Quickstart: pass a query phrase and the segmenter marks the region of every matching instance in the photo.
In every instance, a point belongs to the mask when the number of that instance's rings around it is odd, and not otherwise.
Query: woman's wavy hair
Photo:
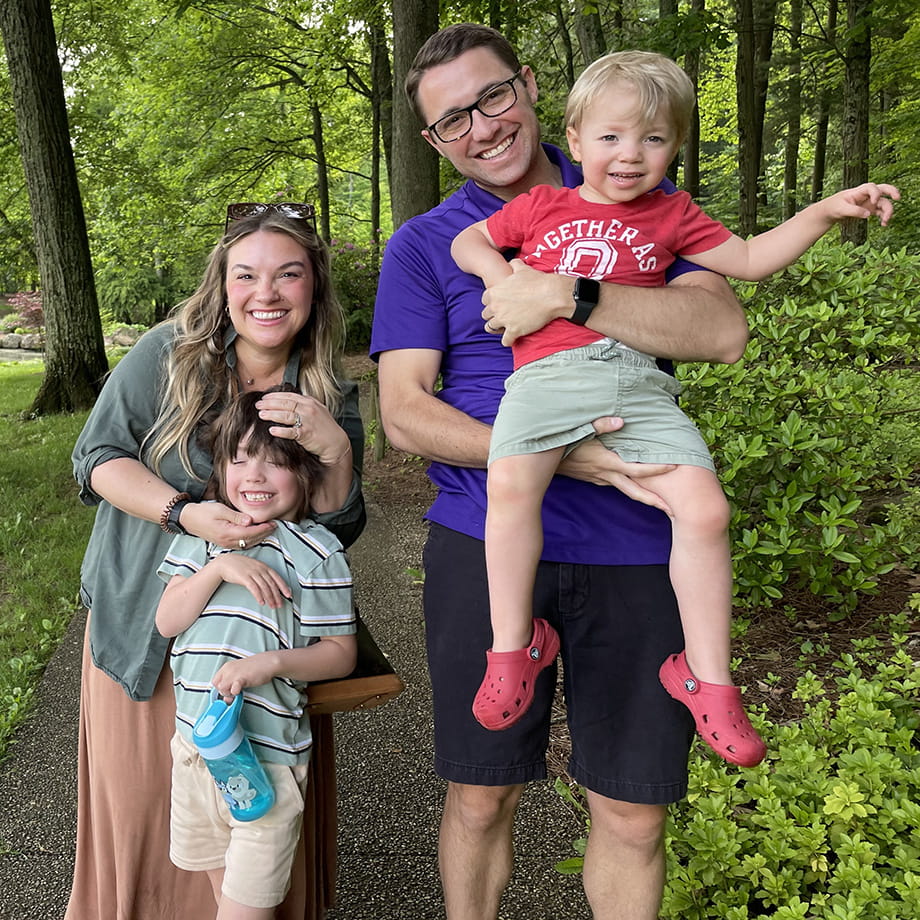
[[[311,496],[325,469],[319,457],[306,451],[296,440],[273,436],[269,430],[275,423],[261,419],[256,404],[266,392],[292,392],[293,388],[287,384],[261,392],[250,391],[240,395],[224,409],[208,428],[207,441],[213,461],[213,472],[207,492],[230,507],[234,507],[226,491],[226,467],[238,454],[241,443],[246,440],[245,453],[251,457],[265,456],[272,462],[294,473],[301,487],[303,501],[294,511],[296,520],[302,520],[309,515]]]
[[[156,473],[169,450],[177,449],[185,471],[194,476],[188,446],[198,426],[210,423],[223,406],[239,394],[238,376],[226,365],[226,337],[231,324],[227,308],[226,277],[229,250],[235,243],[258,231],[288,235],[303,247],[309,255],[314,277],[314,294],[311,315],[291,347],[300,351],[299,390],[319,400],[335,415],[341,407],[343,395],[337,379],[345,336],[345,315],[332,286],[331,260],[328,248],[309,222],[269,211],[231,223],[209,257],[200,286],[189,298],[176,306],[167,321],[175,324],[176,342],[166,364],[166,381],[159,416],[144,442],[147,462]]]

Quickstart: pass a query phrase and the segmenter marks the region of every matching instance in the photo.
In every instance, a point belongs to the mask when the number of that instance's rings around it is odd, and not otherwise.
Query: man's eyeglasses
[[[244,202],[228,204],[225,228],[225,234],[229,229],[231,223],[268,212],[274,212],[289,218],[303,220],[309,222],[315,235],[317,231],[315,207],[309,204],[289,202],[269,203]]]
[[[493,86],[471,105],[448,114],[425,128],[431,132],[443,143],[449,143],[458,140],[471,130],[473,112],[477,111],[489,118],[496,117],[509,110],[517,102],[517,93],[514,83],[521,75],[521,70],[512,77]]]

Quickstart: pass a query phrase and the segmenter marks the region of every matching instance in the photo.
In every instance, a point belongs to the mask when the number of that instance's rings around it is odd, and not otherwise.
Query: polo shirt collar
[[[551,144],[543,143],[542,146],[549,159],[560,171],[563,185],[569,187],[575,187],[582,184],[583,178],[580,168],[570,162],[561,149]],[[488,212],[494,211],[502,207],[505,202],[490,192],[483,189],[470,179],[466,184],[466,190],[471,202]]]

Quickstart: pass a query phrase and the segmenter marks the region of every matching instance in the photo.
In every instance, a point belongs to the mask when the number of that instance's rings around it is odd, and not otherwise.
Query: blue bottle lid
[[[230,754],[239,746],[244,736],[242,726],[238,723],[243,701],[242,694],[237,695],[230,704],[226,704],[216,689],[212,687],[210,693],[210,704],[197,720],[193,728],[193,741],[202,757],[213,760],[220,759]]]

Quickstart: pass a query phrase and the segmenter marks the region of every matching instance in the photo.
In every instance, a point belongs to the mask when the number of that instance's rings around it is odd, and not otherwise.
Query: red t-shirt
[[[665,272],[678,255],[688,256],[711,249],[729,239],[731,232],[700,209],[684,191],[669,193],[658,187],[632,201],[620,204],[599,204],[582,199],[577,188],[555,188],[543,184],[513,199],[486,220],[489,232],[498,248],[518,250],[523,261],[538,270],[644,287],[664,286]],[[541,329],[516,341],[513,347],[515,368],[553,353],[597,341],[604,337],[588,328],[557,318]]]

